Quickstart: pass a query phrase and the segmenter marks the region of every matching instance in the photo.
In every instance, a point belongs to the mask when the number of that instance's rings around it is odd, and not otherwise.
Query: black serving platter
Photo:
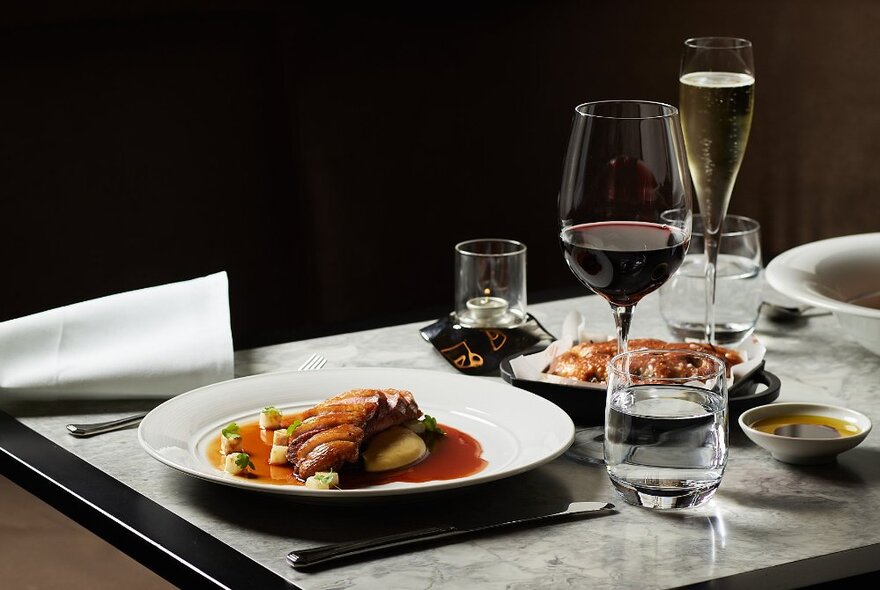
[[[514,377],[510,364],[511,360],[520,356],[536,353],[543,349],[543,346],[537,346],[502,360],[499,367],[501,377],[506,382],[516,387],[529,391],[554,403],[566,412],[578,425],[589,426],[604,424],[605,414],[605,388],[576,386],[550,382],[521,379]],[[778,377],[765,369],[763,360],[753,371],[737,380],[728,393],[730,414],[729,419],[735,423],[738,416],[750,408],[769,403],[777,399],[780,393],[781,383]]]

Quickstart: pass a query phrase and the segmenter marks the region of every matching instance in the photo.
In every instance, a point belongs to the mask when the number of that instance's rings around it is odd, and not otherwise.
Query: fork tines
[[[326,364],[327,360],[322,354],[314,353],[297,369],[301,371],[317,370],[321,368]]]

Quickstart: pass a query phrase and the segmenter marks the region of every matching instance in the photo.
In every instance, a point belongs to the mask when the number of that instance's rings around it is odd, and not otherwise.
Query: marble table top
[[[783,572],[775,580],[776,587],[793,587],[876,569],[880,552],[880,443],[873,433],[857,448],[824,466],[802,467],[779,463],[744,437],[732,423],[729,463],[717,496],[702,508],[670,512],[651,511],[627,505],[614,492],[603,467],[583,465],[562,457],[525,474],[465,490],[418,499],[345,506],[307,505],[292,499],[220,486],[188,477],[154,461],[139,446],[133,429],[77,440],[65,434],[64,423],[122,416],[138,405],[134,402],[116,404],[76,403],[57,405],[51,413],[22,403],[3,408],[26,425],[304,589],[357,588],[461,588],[464,581],[477,588],[668,588],[721,578],[730,587],[752,585],[761,572]],[[767,347],[767,368],[783,380],[779,401],[822,401],[858,409],[875,421],[880,419],[880,359],[844,336],[831,316],[776,325],[762,318],[757,334]],[[613,501],[619,508],[618,514],[534,528],[512,530],[355,562],[311,573],[292,570],[284,560],[289,550],[438,524],[453,519],[460,522],[566,505],[573,500]],[[418,333],[431,319],[421,322],[237,352],[237,377],[297,367],[313,351],[328,357],[328,367],[405,367],[455,372]],[[529,310],[550,332],[558,334],[564,318],[571,309],[581,311],[597,331],[614,332],[608,304],[595,296],[533,305]],[[636,309],[631,336],[669,337],[660,318],[656,294],[647,297]]]

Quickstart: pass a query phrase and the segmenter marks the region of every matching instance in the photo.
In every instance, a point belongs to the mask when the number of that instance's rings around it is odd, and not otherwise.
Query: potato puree
[[[372,472],[386,471],[409,465],[423,458],[427,453],[427,448],[423,439],[408,428],[394,426],[376,435],[368,444],[367,448],[362,454],[365,471]]]

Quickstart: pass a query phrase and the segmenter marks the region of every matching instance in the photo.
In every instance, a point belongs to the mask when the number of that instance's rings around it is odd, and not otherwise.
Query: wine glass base
[[[575,440],[565,454],[567,458],[582,464],[599,465],[604,465],[604,428],[600,426],[586,427],[576,429]]]

